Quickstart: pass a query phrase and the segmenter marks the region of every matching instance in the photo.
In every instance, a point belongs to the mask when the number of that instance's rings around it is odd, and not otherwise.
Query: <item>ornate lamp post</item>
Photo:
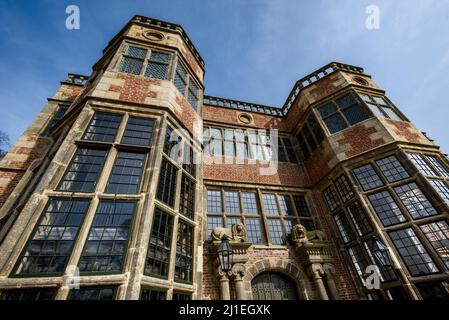
[[[221,238],[221,243],[218,250],[218,256],[220,263],[221,269],[223,272],[227,272],[231,270],[232,269],[233,261],[233,251],[231,246],[229,242],[229,238],[225,235]]]

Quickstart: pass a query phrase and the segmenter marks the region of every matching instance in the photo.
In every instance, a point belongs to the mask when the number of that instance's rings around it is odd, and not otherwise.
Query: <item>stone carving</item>
[[[292,241],[296,244],[305,244],[305,243],[317,241],[322,242],[326,240],[324,232],[323,232],[319,230],[307,231],[307,230],[303,225],[299,224],[293,226],[292,231]]]
[[[220,227],[214,228],[211,234],[212,240],[215,241],[221,241],[222,237],[227,236],[230,241],[242,242],[246,242],[247,240],[247,233],[245,225],[242,223],[236,223],[231,226],[231,228],[226,228]]]

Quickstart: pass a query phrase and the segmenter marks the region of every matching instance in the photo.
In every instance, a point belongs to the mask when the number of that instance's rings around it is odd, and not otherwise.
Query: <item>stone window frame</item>
[[[175,63],[175,58],[176,54],[174,51],[163,48],[157,47],[127,40],[129,41],[124,41],[119,50],[116,58],[116,62],[113,68],[114,71],[121,73],[130,74],[134,76],[139,76],[144,77],[149,79],[168,80],[172,80],[172,74]],[[159,53],[169,54],[169,60],[167,64],[167,70],[165,79],[146,77],[145,75],[147,67],[151,62],[151,55],[153,51]],[[128,73],[121,70],[121,66],[123,62],[125,57],[129,57],[134,58],[134,57],[128,55],[128,49],[131,47],[135,47],[141,49],[146,50],[146,56],[140,59],[143,61],[140,70],[139,74]]]
[[[203,143],[210,156],[223,158],[228,157],[241,160],[239,161],[268,161],[266,152],[262,150],[263,154],[263,160],[256,157],[258,153],[255,146],[262,146],[259,133],[265,133],[269,132],[268,129],[258,128],[249,128],[233,126],[226,126],[214,124],[204,124],[203,129]],[[287,161],[279,161],[279,153],[278,156],[278,163],[293,163],[298,164],[300,159],[297,154],[294,141],[292,136],[284,134],[278,134],[278,148],[282,148],[282,149]],[[236,132],[243,132],[243,140],[237,139]],[[227,153],[228,148],[226,146],[232,143],[232,155]],[[213,147],[215,141],[218,141],[220,153],[217,153],[216,147]],[[210,133],[214,130],[218,130],[219,134],[219,138]],[[243,150],[244,157],[240,156],[242,153],[239,149],[238,145],[244,145]],[[269,139],[267,143],[262,145],[266,148],[271,148]],[[289,139],[290,146],[286,146],[284,139]],[[232,131],[232,138],[225,133]],[[290,159],[291,155],[291,151],[296,159]],[[258,138],[254,143],[254,134]],[[265,135],[265,139],[269,138],[269,135]]]
[[[248,219],[259,219],[259,221],[262,237],[262,243],[254,244],[257,246],[280,246],[284,247],[290,243],[286,240],[290,237],[290,232],[287,228],[286,224],[292,225],[298,223],[304,220],[311,221],[314,226],[318,226],[317,218],[311,214],[310,203],[306,194],[302,192],[274,190],[257,187],[238,187],[216,186],[210,186],[206,185],[206,195],[209,190],[214,191],[219,191],[221,196],[221,202],[222,212],[207,212],[207,197],[206,200],[206,214],[207,218],[211,217],[215,219],[220,217],[223,227],[231,228],[228,218],[239,219],[244,223]],[[285,240],[285,244],[273,244],[269,229],[269,219],[275,219],[280,221]],[[225,201],[225,191],[234,191],[238,193],[240,213],[232,213],[226,212]],[[258,210],[257,214],[248,213],[244,213],[243,196],[244,193],[255,193]],[[275,203],[277,210],[277,214],[267,214],[263,200],[263,194],[267,194],[274,195]],[[289,216],[282,213],[279,197],[284,195],[289,197],[294,214]],[[294,196],[302,196],[307,207],[307,213],[300,213],[294,198]],[[209,225],[207,222],[205,231],[209,233]],[[209,235],[205,234],[205,239],[210,239]]]

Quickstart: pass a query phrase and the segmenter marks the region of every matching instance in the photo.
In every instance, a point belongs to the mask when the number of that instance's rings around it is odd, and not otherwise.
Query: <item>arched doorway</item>
[[[267,272],[259,275],[254,278],[251,282],[253,298],[255,300],[298,300],[298,295],[295,283],[289,278],[283,275],[278,273]]]

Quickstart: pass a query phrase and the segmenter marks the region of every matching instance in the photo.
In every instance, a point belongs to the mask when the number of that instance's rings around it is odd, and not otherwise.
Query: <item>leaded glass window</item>
[[[54,114],[51,120],[42,134],[42,136],[46,137],[50,136],[51,132],[52,132],[53,128],[55,128],[59,121],[62,120],[63,117],[68,109],[68,107],[66,106],[58,106],[58,108],[56,112]]]
[[[172,128],[168,126],[166,130],[166,132],[163,150],[165,154],[174,160],[177,161],[179,156],[180,156],[181,147],[181,143],[182,139]]]
[[[174,291],[173,294],[172,300],[177,301],[183,301],[190,300],[192,299],[191,294],[179,292]]]
[[[155,208],[155,211],[152,226],[150,239],[145,266],[145,274],[167,277],[169,269],[170,254],[171,248],[173,228],[173,222],[174,220],[172,216],[158,208]]]
[[[282,224],[280,220],[278,219],[268,219],[268,227],[271,239],[271,243],[277,245],[282,245],[286,244],[286,240],[284,232],[282,228]]]
[[[403,121],[399,115],[389,103],[382,97],[370,95],[363,93],[359,93],[359,95],[376,117],[381,117],[388,118],[399,121]]]
[[[396,203],[394,199],[393,199],[388,191],[385,191],[377,193],[368,196],[369,199],[376,213],[384,226],[388,226],[400,223],[405,221],[405,218]]]
[[[79,289],[72,289],[69,295],[68,300],[91,300],[95,301],[104,300],[113,300],[115,295],[116,287],[83,287]]]
[[[410,228],[391,232],[389,234],[395,246],[402,258],[412,276],[419,276],[431,274],[439,272],[437,267],[420,241],[413,230]]]
[[[217,190],[208,190],[207,193],[207,208],[209,213],[213,212],[215,213],[219,213],[223,212],[222,208],[221,195],[221,191]]]
[[[415,220],[416,219],[423,218],[428,216],[435,215],[438,213],[418,186],[414,183],[410,183],[408,184],[399,186],[394,189],[396,193],[399,197],[404,205]]]
[[[120,72],[124,72],[136,75],[140,75],[142,67],[144,63],[145,58],[147,54],[147,50],[146,49],[130,46],[129,46],[126,53],[123,57],[119,70]]]
[[[344,214],[345,213],[339,213],[334,216],[334,218],[337,226],[344,243],[347,243],[352,241],[355,240],[355,236],[352,230],[349,222]]]
[[[196,154],[193,149],[193,148],[190,144],[186,143],[184,145],[184,154],[183,169],[193,177],[197,176],[196,175]]]
[[[153,119],[134,117],[129,117],[121,142],[123,144],[135,145],[148,146],[151,144],[151,140],[154,127],[154,121]]]
[[[193,239],[194,235],[193,232],[194,228],[181,220],[178,223],[178,227],[176,248],[175,269],[175,273],[174,277],[175,281],[192,282],[193,260]]]
[[[384,185],[380,178],[374,169],[371,164],[367,164],[360,167],[356,168],[352,170],[358,181],[362,187],[364,191],[367,191]]]
[[[195,110],[197,110],[199,97],[199,90],[197,85],[193,82],[191,78],[190,77],[189,84],[187,99],[191,105]]]
[[[226,212],[229,213],[240,213],[239,196],[239,195],[238,191],[225,191],[225,200]]]
[[[15,273],[19,275],[33,274],[37,275],[46,274],[62,274],[64,271],[75,240],[90,202],[86,200],[60,199],[50,199],[49,204],[42,215],[38,224],[31,237],[16,269]]]
[[[295,216],[295,215],[292,203],[289,195],[278,195],[279,204],[280,210],[282,215],[287,216]]]
[[[122,115],[113,114],[96,112],[93,117],[83,137],[84,141],[85,140],[104,142],[114,142],[118,129],[122,120]]]
[[[350,185],[349,184],[345,175],[343,175],[336,179],[334,183],[338,192],[342,198],[343,202],[346,202],[351,199],[354,195],[354,194]]]
[[[397,158],[393,155],[376,161],[376,165],[377,164],[387,180],[391,183],[392,182],[398,181],[410,177],[410,176],[402,165]]]
[[[127,248],[129,234],[136,204],[135,202],[115,201],[101,201],[97,209],[91,229],[78,265],[81,272],[121,272]]]
[[[173,207],[175,198],[176,187],[177,171],[176,167],[163,157],[161,164],[157,192],[156,198],[171,207]]]
[[[443,181],[439,180],[432,180],[434,179],[430,180],[431,183],[440,196],[449,204],[449,188]]]
[[[377,266],[380,273],[379,275],[382,282],[386,282],[397,279],[397,276],[393,268],[385,266],[383,261],[379,260],[377,255],[373,254],[375,247],[375,243],[373,239],[370,239],[364,242],[364,244],[365,248],[372,263],[373,264]]]
[[[183,96],[184,95],[186,90],[187,84],[187,78],[188,74],[186,69],[181,62],[178,62],[176,69],[174,80],[174,84]]]
[[[421,229],[432,246],[438,254],[448,268],[449,268],[449,224],[445,220],[427,224],[420,226]]]
[[[195,202],[195,182],[193,181],[184,174],[183,174],[182,178],[181,187],[180,197],[179,212],[192,220],[194,216]]]
[[[245,224],[247,231],[247,233],[248,241],[254,244],[261,244],[265,243],[265,241],[262,230],[260,220],[259,218],[245,218]]]
[[[449,178],[449,172],[438,157],[436,156],[431,155],[427,155],[426,157],[429,161],[432,164],[439,174],[440,175],[447,178],[448,176]]]
[[[141,177],[146,155],[142,153],[138,153],[119,151],[117,157],[106,189],[106,193],[121,194],[136,194],[139,192]]]
[[[347,249],[352,262],[360,279],[363,284],[365,283],[365,273],[366,269],[369,264],[363,252],[363,248],[358,245],[355,246]]]
[[[256,193],[252,192],[242,192],[243,212],[246,214],[257,214],[259,213],[257,201],[256,197]]]
[[[331,185],[328,188],[323,191],[323,195],[324,197],[329,210],[332,212],[334,211],[340,206],[340,202],[337,195]]]
[[[263,194],[263,201],[266,214],[271,215],[279,215],[278,208],[276,202],[276,196],[273,194]]]
[[[418,170],[422,172],[425,176],[437,176],[437,175],[431,167],[427,164],[423,158],[423,156],[417,153],[407,153],[407,154],[409,158]]]
[[[77,151],[60,184],[58,189],[62,191],[83,192],[90,192],[94,191],[97,181],[103,167],[108,152],[105,150],[90,149],[84,148],[77,149]]]
[[[355,202],[350,205],[347,208],[352,221],[360,237],[361,236],[366,235],[372,231],[372,227],[368,219],[367,218],[366,214],[360,205],[359,202]]]
[[[145,77],[154,78],[163,80],[167,78],[170,59],[170,54],[154,51],[152,51],[144,74]]]

